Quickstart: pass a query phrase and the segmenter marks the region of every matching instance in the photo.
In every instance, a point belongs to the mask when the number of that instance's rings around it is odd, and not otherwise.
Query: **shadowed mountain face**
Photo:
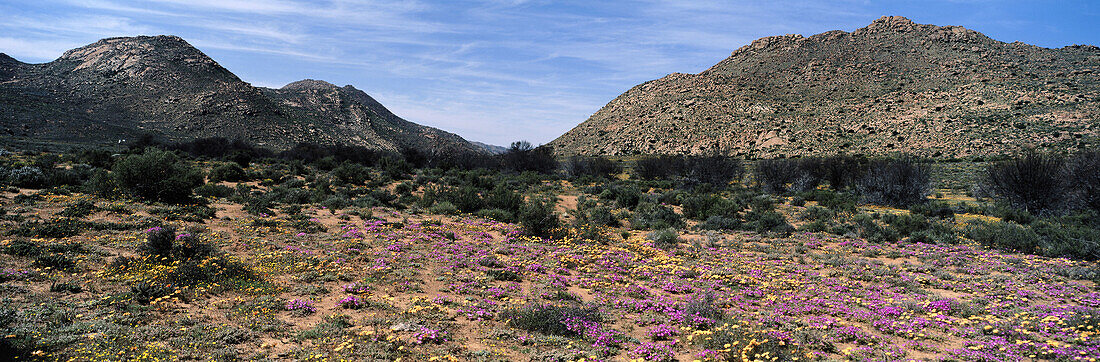
[[[0,133],[12,143],[101,144],[130,140],[147,133],[174,140],[216,136],[242,140],[277,149],[288,148],[300,142],[355,145],[390,151],[413,148],[425,151],[482,151],[455,134],[409,122],[397,117],[365,93],[350,86],[338,87],[322,81],[306,80],[293,83],[279,90],[255,87],[243,81],[182,39],[174,36],[141,37],[110,38],[67,52],[54,62],[27,65],[0,53]]]
[[[902,17],[884,17],[854,32],[832,31],[808,37],[791,35],[762,38],[733,52],[731,56],[700,74],[674,74],[633,87],[579,125],[551,143],[559,153],[618,155],[641,154],[721,154],[760,157],[845,153],[877,155],[903,152],[929,156],[969,156],[1009,152],[1025,147],[1070,151],[1096,142],[1100,112],[1100,49],[1094,46],[1072,46],[1055,50],[1019,43],[1002,43],[966,28],[916,24]]]

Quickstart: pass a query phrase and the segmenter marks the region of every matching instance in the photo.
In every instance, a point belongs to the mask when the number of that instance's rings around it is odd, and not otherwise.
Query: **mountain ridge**
[[[964,27],[917,24],[903,17],[883,17],[853,32],[835,30],[807,37],[792,34],[760,38],[733,51],[730,56],[698,74],[676,73],[637,85],[617,97],[586,120],[550,143],[559,153],[601,155],[662,154],[723,154],[747,157],[780,157],[838,153],[884,154],[909,153],[926,156],[963,157],[1011,152],[1027,147],[1071,150],[1095,144],[1100,92],[1100,52],[1095,46],[1070,46],[1052,50],[1021,43],[1003,43]]]
[[[353,145],[388,151],[412,148],[427,152],[482,152],[480,148],[452,133],[409,122],[395,115],[367,94],[351,86],[337,87],[328,82],[306,79],[275,89],[256,87],[244,81],[180,37],[167,35],[107,38],[67,51],[54,61],[38,64],[23,63],[9,57],[0,57],[0,95],[0,132],[12,141],[28,143],[109,144],[152,134],[173,141],[202,137],[221,137],[244,140],[269,148],[286,149],[302,142]],[[315,108],[303,108],[302,103]]]

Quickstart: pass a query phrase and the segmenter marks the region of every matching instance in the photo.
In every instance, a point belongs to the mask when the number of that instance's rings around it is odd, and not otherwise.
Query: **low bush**
[[[684,198],[681,203],[684,217],[695,220],[705,220],[713,216],[717,216],[729,218],[738,218],[740,212],[745,208],[736,202],[716,195],[700,195]]]
[[[487,276],[497,281],[503,281],[522,282],[522,276],[515,272],[507,270],[500,270],[492,269],[485,272]]]
[[[882,217],[883,222],[889,225],[896,231],[900,237],[907,237],[914,233],[928,229],[932,225],[925,216],[917,214],[887,214]]]
[[[194,191],[195,194],[203,197],[218,198],[224,198],[230,196],[234,193],[234,189],[225,185],[211,184],[208,183],[198,187]]]
[[[21,223],[11,232],[16,235],[30,237],[57,238],[62,238],[77,235],[88,225],[80,220],[68,218],[59,218],[45,221],[29,221]]]
[[[836,217],[836,213],[829,209],[823,207],[817,206],[810,206],[805,209],[800,213],[798,217],[803,220],[812,221],[827,221],[831,220]]]
[[[11,185],[23,188],[28,188],[37,189],[46,187],[48,181],[45,173],[40,168],[31,166],[26,166],[8,170],[6,176],[6,182]]]
[[[793,159],[766,159],[757,162],[754,169],[754,176],[757,184],[765,192],[771,194],[784,194],[791,191],[799,192],[813,190],[820,182],[820,178],[802,167],[802,161]]]
[[[761,196],[752,199],[751,209],[745,213],[745,222],[742,226],[743,229],[755,231],[759,233],[774,233],[784,235],[795,229],[789,224],[784,216],[776,211],[772,198],[767,196]]]
[[[175,229],[168,227],[153,227],[145,231],[146,239],[140,250],[143,254],[165,257],[171,256],[176,236]]]
[[[933,202],[929,202],[916,204],[910,207],[909,211],[914,214],[923,215],[929,217],[944,219],[954,219],[955,211],[948,203],[940,201],[935,201]]]
[[[988,167],[980,186],[983,192],[1013,207],[1021,209],[1033,214],[1041,215],[1063,211],[1068,208],[1068,193],[1070,185],[1066,176],[1066,161],[1063,157],[1030,152],[1017,157],[997,162]]]
[[[707,230],[731,230],[740,229],[742,226],[741,220],[738,218],[719,216],[711,216],[704,221],[704,222],[700,224],[700,227]]]
[[[621,166],[617,163],[606,158],[597,156],[598,157],[573,156],[562,166],[568,176],[575,178],[586,176],[598,178],[610,178],[611,176],[622,172]]]
[[[639,204],[635,209],[631,217],[631,227],[635,229],[653,229],[680,228],[684,226],[684,222],[681,216],[668,206],[654,203],[647,202]]]
[[[911,158],[900,158],[898,159],[884,160],[873,163],[867,172],[855,186],[865,203],[902,207],[907,207],[925,201],[931,190],[930,172]]]
[[[87,216],[96,211],[97,209],[92,201],[85,199],[80,199],[64,207],[57,215],[70,218],[82,218]]]
[[[963,231],[967,237],[988,247],[1003,250],[1035,254],[1038,250],[1040,241],[1039,235],[1027,227],[1014,223],[1001,221],[987,222],[972,220],[966,223]]]
[[[896,230],[888,225],[879,225],[870,215],[864,214],[860,214],[853,218],[853,222],[860,236],[868,241],[875,242],[893,242],[899,240],[900,236]]]
[[[528,202],[519,210],[518,217],[519,222],[527,234],[542,237],[550,237],[561,225],[560,220],[554,208],[554,202],[550,200],[533,199]]]
[[[446,201],[442,201],[428,208],[428,211],[433,214],[448,215],[455,215],[459,213],[459,209],[455,205],[450,202]]]
[[[523,141],[512,142],[510,149],[500,156],[501,164],[504,169],[518,172],[531,171],[542,173],[550,173],[557,169],[558,165],[554,157],[552,148],[548,146],[533,147],[529,142]]]
[[[647,180],[667,180],[684,173],[687,168],[687,163],[685,158],[681,156],[664,155],[642,158],[635,161],[633,172],[634,176],[640,179]]]
[[[517,309],[509,310],[502,313],[501,318],[507,321],[508,325],[519,329],[551,335],[566,336],[578,336],[579,332],[569,328],[566,322],[572,319],[577,319],[595,322],[602,321],[602,317],[598,309],[594,307],[542,305],[532,305]]]
[[[92,174],[87,181],[83,184],[82,188],[84,192],[106,198],[115,198],[122,194],[122,190],[117,180],[113,177],[111,173],[105,170],[97,169]]]
[[[209,174],[209,178],[210,182],[216,183],[221,181],[236,182],[247,180],[247,175],[244,169],[239,165],[235,163],[223,163],[212,168]]]
[[[113,173],[120,186],[127,191],[141,198],[152,201],[179,202],[185,201],[190,198],[193,189],[203,184],[203,175],[199,169],[181,160],[173,153],[153,148],[149,148],[142,154],[128,156],[115,163]]]
[[[47,254],[36,257],[32,263],[32,266],[38,268],[58,270],[69,270],[76,266],[76,262],[69,257],[63,254]]]
[[[3,247],[3,253],[16,256],[35,256],[39,255],[43,252],[44,248],[37,243],[29,241],[17,239],[12,241],[11,243]]]
[[[492,209],[484,209],[480,210],[475,214],[479,217],[504,222],[515,222],[515,214],[509,211],[500,209],[490,208]]]
[[[667,250],[676,248],[679,244],[680,236],[674,229],[663,229],[651,232],[647,235],[647,239],[653,242],[655,247]]]
[[[344,162],[339,166],[332,170],[333,176],[338,180],[346,184],[355,185],[361,185],[370,179],[370,170],[364,166],[360,164],[348,162]]]

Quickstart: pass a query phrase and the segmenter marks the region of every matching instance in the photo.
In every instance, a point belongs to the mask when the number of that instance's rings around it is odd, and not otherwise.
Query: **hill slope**
[[[884,17],[854,32],[832,31],[808,37],[790,35],[761,38],[733,52],[730,57],[699,74],[674,74],[636,86],[607,104],[583,123],[550,143],[561,153],[613,155],[679,153],[701,154],[712,153],[759,157],[767,157],[838,153],[885,154],[903,152],[932,156],[964,156],[1000,153],[1029,146],[1062,150],[1079,148],[1096,140],[1100,102],[1100,49],[1092,45],[1047,49],[1021,43],[1003,43],[962,27],[922,25],[901,17]]]
[[[54,62],[27,65],[0,53],[0,132],[9,141],[90,144],[114,143],[149,133],[173,140],[215,136],[244,139],[260,145],[280,149],[302,142],[357,145],[384,150],[398,150],[408,147],[426,150],[433,148],[480,152],[478,148],[454,134],[408,122],[394,115],[368,95],[350,86],[340,88],[327,83],[309,80],[294,83],[278,90],[255,87],[243,81],[182,39],[173,36],[110,38],[67,52]]]

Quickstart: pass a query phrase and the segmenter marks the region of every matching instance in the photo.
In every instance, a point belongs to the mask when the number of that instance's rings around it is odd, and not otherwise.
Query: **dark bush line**
[[[563,169],[568,177],[577,178],[585,176],[605,179],[622,172],[622,167],[616,162],[603,157],[572,156],[562,165]]]
[[[773,194],[785,194],[789,192],[805,192],[813,190],[826,181],[833,191],[843,191],[852,186],[865,175],[868,169],[869,161],[863,157],[843,155],[826,157],[813,157],[794,159],[769,159],[757,161],[754,170],[754,176],[758,185],[766,192]]]
[[[741,160],[734,158],[722,156],[693,156],[662,155],[638,159],[634,165],[634,176],[644,180],[665,180],[680,178],[701,183],[724,186],[731,182],[740,181],[744,173],[744,166]]]
[[[1100,210],[1100,151],[1087,151],[1069,156],[1039,153],[1031,151],[1017,157],[996,162],[987,169],[979,187],[979,194],[985,194],[1012,207],[1040,216],[1059,215],[1072,210]]]
[[[917,160],[909,157],[875,161],[856,184],[856,189],[866,203],[882,205],[905,207],[924,202],[931,191],[931,172]]]

